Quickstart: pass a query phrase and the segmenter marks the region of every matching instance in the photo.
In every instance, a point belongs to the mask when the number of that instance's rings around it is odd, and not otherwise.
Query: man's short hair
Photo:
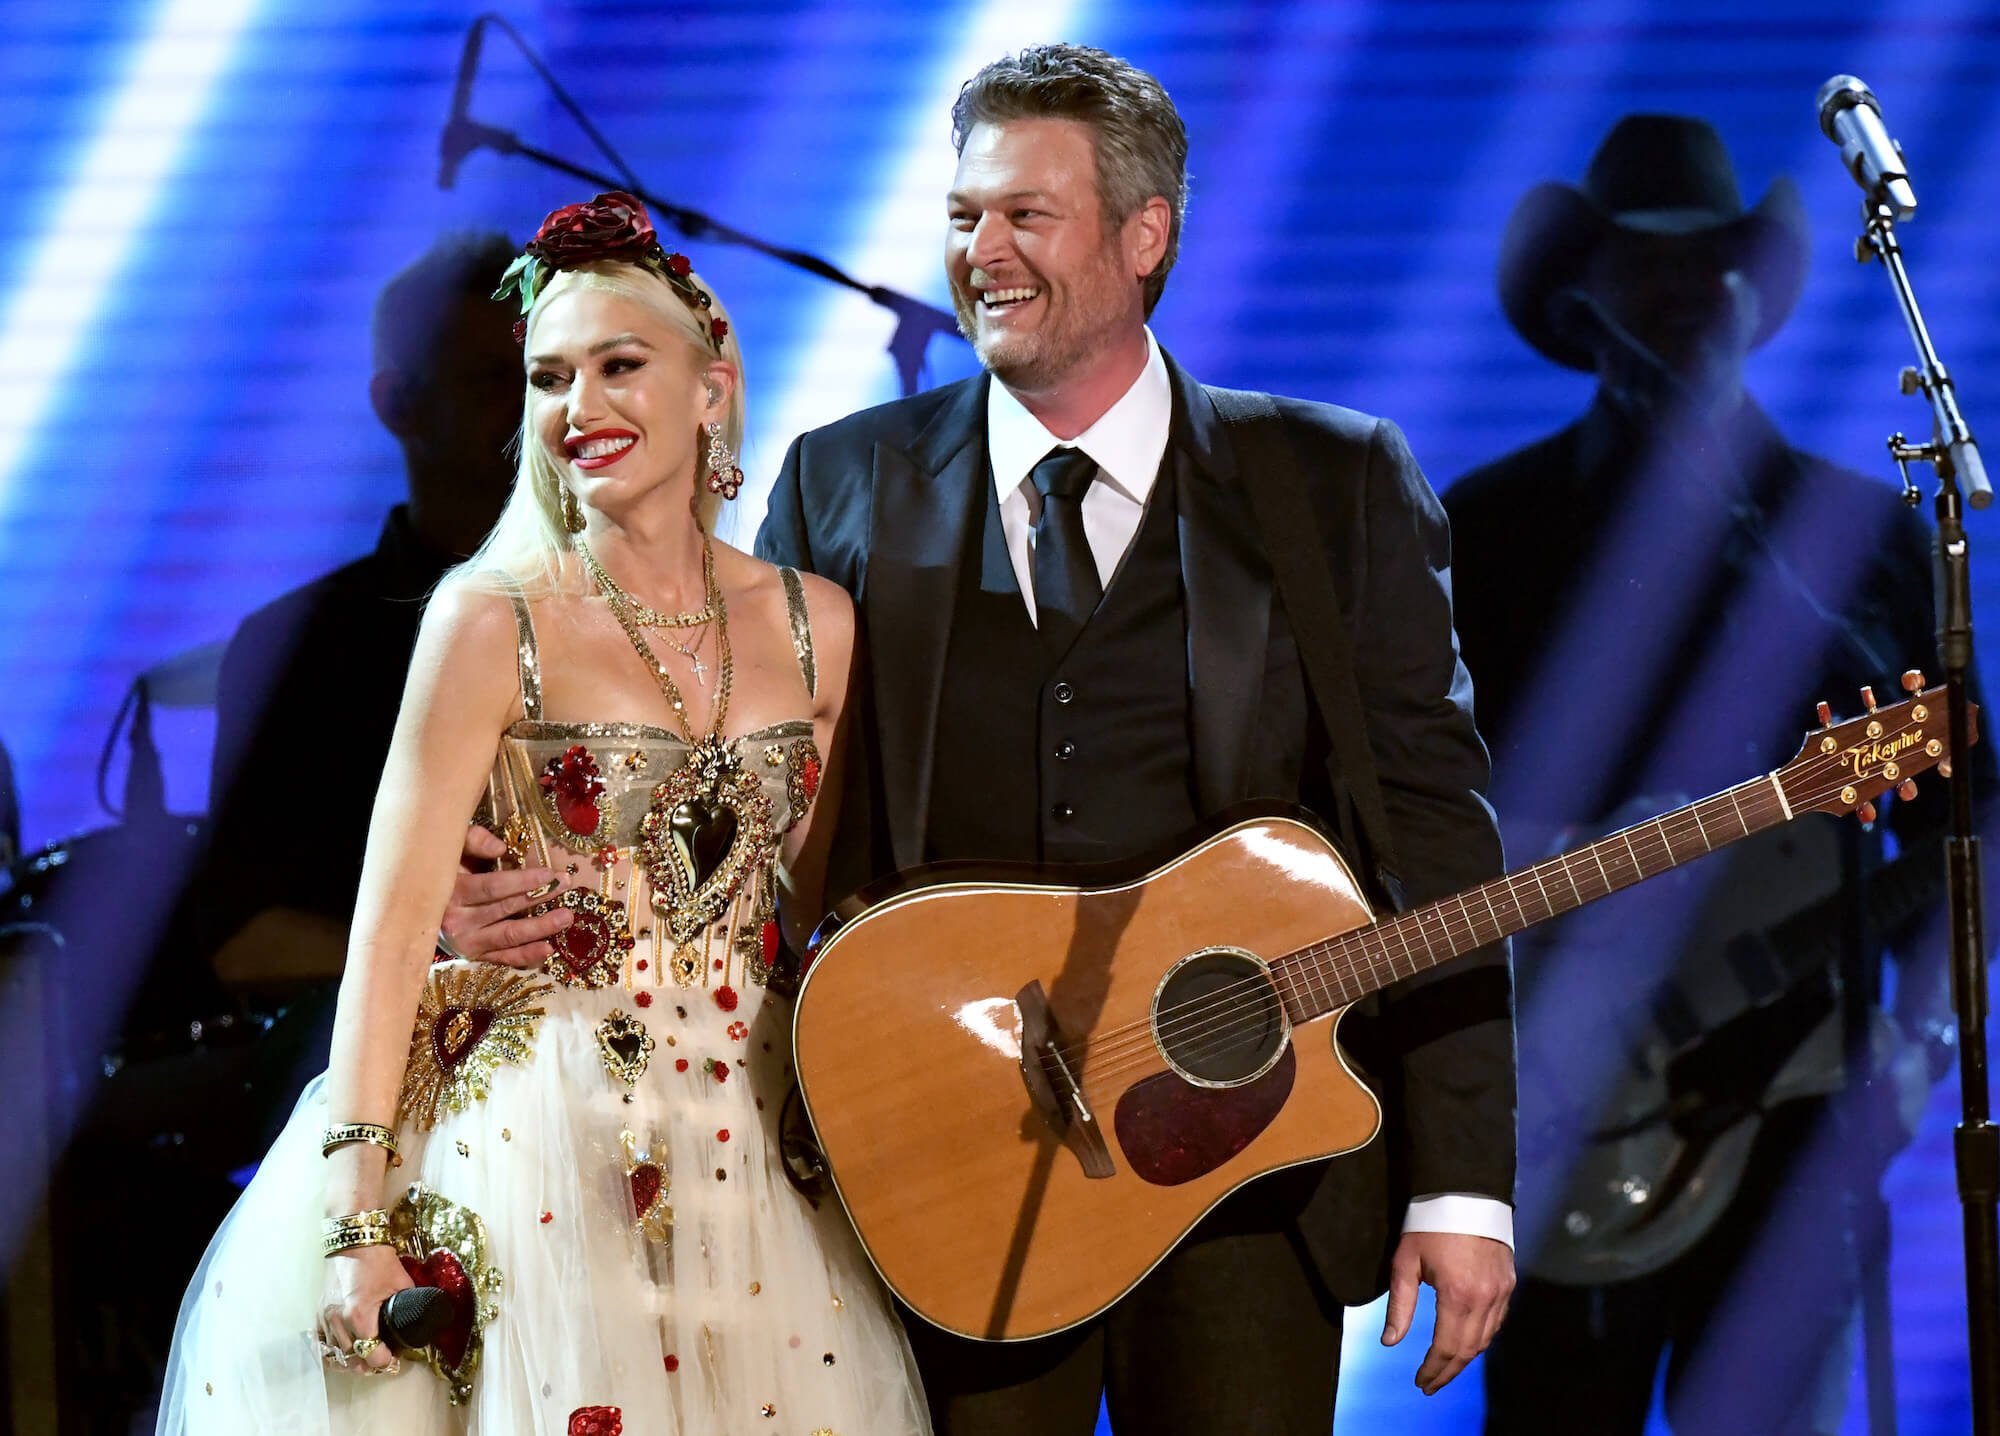
[[[467,299],[489,299],[517,251],[512,241],[499,231],[449,232],[387,282],[376,298],[370,322],[374,372],[392,371],[418,378],[429,378],[435,373],[439,336],[460,304]],[[507,306],[495,300],[496,324]]]
[[[974,125],[1030,118],[1070,119],[1089,125],[1095,138],[1098,193],[1108,224],[1121,224],[1155,195],[1165,198],[1171,208],[1167,244],[1159,264],[1144,280],[1145,311],[1150,317],[1177,257],[1187,198],[1187,142],[1184,124],[1167,92],[1152,75],[1099,49],[1069,44],[1047,44],[1028,48],[987,65],[964,84],[952,109],[953,145],[960,154]]]

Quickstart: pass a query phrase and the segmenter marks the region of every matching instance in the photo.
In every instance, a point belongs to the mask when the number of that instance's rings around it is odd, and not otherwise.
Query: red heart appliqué
[[[629,1175],[632,1196],[636,1214],[643,1219],[658,1201],[665,1182],[665,1173],[658,1164],[648,1162],[637,1165]]]
[[[573,922],[553,939],[564,963],[575,980],[583,980],[604,953],[609,950],[613,935],[610,924],[602,913],[573,908]]]
[[[432,1344],[449,1369],[456,1370],[463,1365],[472,1337],[476,1298],[471,1282],[458,1258],[448,1250],[439,1249],[421,1262],[407,1255],[401,1256],[401,1263],[414,1284],[439,1288],[451,1297],[454,1304],[454,1314],[451,1322]]]
[[[434,1055],[441,1066],[451,1072],[474,1051],[492,1024],[494,1015],[491,1009],[452,1006],[444,1009],[433,1023],[431,1038]]]
[[[579,1408],[571,1413],[568,1422],[568,1436],[622,1436],[622,1409],[615,1406],[591,1406]]]
[[[550,759],[541,772],[539,782],[541,789],[553,802],[560,820],[573,834],[595,836],[601,817],[599,802],[606,790],[595,757],[582,745],[572,745],[560,756]]]

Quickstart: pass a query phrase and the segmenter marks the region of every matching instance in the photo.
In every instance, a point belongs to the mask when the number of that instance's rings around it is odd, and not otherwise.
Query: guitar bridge
[[[1035,1113],[1077,1158],[1089,1178],[1109,1178],[1115,1173],[1100,1126],[1067,1059],[1062,1055],[1062,1035],[1053,1018],[1041,983],[1036,981],[1023,988],[1014,999],[1021,1018],[1020,1069]]]

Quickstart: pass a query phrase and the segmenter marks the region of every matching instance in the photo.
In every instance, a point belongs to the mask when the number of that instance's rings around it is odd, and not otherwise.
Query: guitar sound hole
[[[1283,1005],[1266,968],[1249,954],[1229,949],[1211,949],[1188,956],[1171,968],[1155,994],[1151,1021],[1155,1040],[1170,1067],[1189,1080],[1205,1086],[1227,1087],[1247,1082],[1268,1072],[1284,1050],[1290,1032]]]

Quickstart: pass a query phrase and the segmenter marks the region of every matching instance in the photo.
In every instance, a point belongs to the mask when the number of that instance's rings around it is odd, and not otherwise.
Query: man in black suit
[[[1204,818],[1250,798],[1302,801],[1342,829],[1353,794],[1332,791],[1323,732],[1246,498],[1246,473],[1207,392],[1158,347],[1145,324],[1175,258],[1186,191],[1184,127],[1157,80],[1100,51],[1051,44],[991,64],[966,84],[953,113],[959,167],[949,198],[948,276],[961,323],[987,374],[850,417],[795,441],[778,478],[758,553],[841,582],[856,598],[870,651],[833,885],[939,859],[1117,860],[1158,852]],[[1386,1097],[1383,1138],[1342,1161],[1260,1180],[1222,1204],[1120,1304],[1082,1329],[1029,1343],[987,1346],[909,1323],[940,1432],[1090,1432],[1103,1390],[1118,1429],[1146,1433],[1327,1432],[1332,1416],[1343,1306],[1392,1290],[1385,1342],[1402,1339],[1420,1278],[1438,1288],[1438,1332],[1416,1382],[1434,1392],[1486,1346],[1511,1291],[1512,1029],[1504,947],[1385,993],[1342,1029]],[[1439,506],[1393,424],[1327,405],[1278,400],[1352,637],[1366,727],[1409,900],[1434,898],[1498,874],[1500,844],[1481,794],[1488,768],[1452,635],[1447,533]]]
[[[988,373],[805,434],[788,452],[757,547],[761,556],[839,581],[855,597],[868,646],[829,890],[937,859],[1110,862],[1161,853],[1206,818],[1250,799],[1302,802],[1340,832],[1382,891],[1349,773],[1339,774],[1247,496],[1261,475],[1236,452],[1211,396],[1160,349],[1145,324],[1175,258],[1186,194],[1186,131],[1158,81],[1099,50],[1050,44],[995,62],[966,84],[956,105],[947,269],[960,321]],[[1513,1068],[1511,981],[1500,945],[1360,1003],[1341,1031],[1384,1101],[1384,1134],[1355,1155],[1261,1179],[1226,1201],[1104,1317],[1056,1337],[1005,1345],[971,1342],[908,1320],[933,1413],[943,1436],[1092,1432],[1102,1393],[1120,1430],[1152,1436],[1323,1435],[1332,1423],[1343,1308],[1391,1291],[1385,1343],[1408,1331],[1420,1281],[1437,1288],[1437,1331],[1415,1380],[1434,1393],[1488,1345],[1512,1290]],[[1295,537],[1324,560],[1351,636],[1363,719],[1403,892],[1411,902],[1437,898],[1498,875],[1500,842],[1482,791],[1488,772],[1452,630],[1448,537],[1441,509],[1394,424],[1336,407],[1277,399],[1280,424],[1317,531]],[[465,955],[530,966],[548,953],[546,918],[510,916],[534,873],[462,874],[444,928]],[[499,841],[474,828],[467,859],[496,857]]]

